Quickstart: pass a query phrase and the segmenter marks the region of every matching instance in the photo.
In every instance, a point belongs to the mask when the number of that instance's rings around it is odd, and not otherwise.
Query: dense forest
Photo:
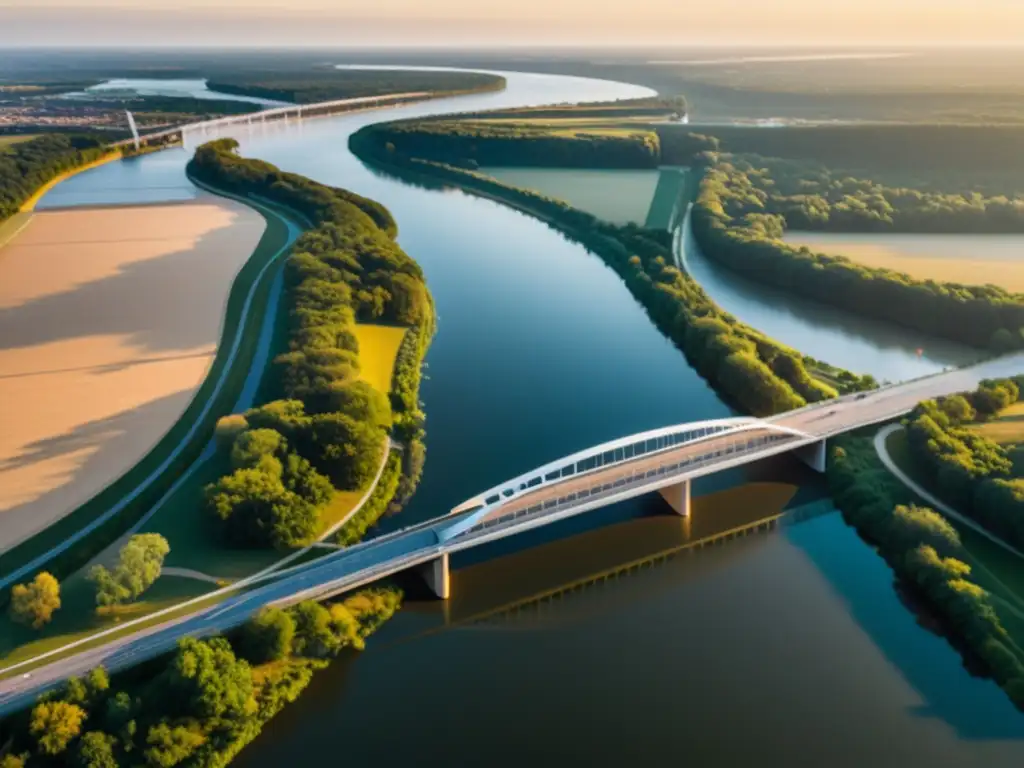
[[[739,221],[752,214],[780,216],[784,227],[789,229],[849,232],[971,233],[1024,233],[1024,196],[986,196],[976,193],[947,193],[886,186],[872,180],[835,172],[820,164],[749,155],[723,156],[709,172],[724,189],[719,194],[727,215]]]
[[[1017,707],[1024,711],[1024,652],[1002,623],[992,595],[981,585],[982,579],[972,571],[972,559],[954,528],[943,517],[932,510],[913,506],[914,496],[880,461],[872,441],[872,434],[845,435],[834,441],[828,465],[827,476],[830,493],[847,521],[876,546],[905,587],[910,586],[941,622],[942,629],[955,636],[955,645],[982,662]]]
[[[908,419],[908,445],[916,464],[927,476],[942,499],[1016,547],[1024,549],[1024,454],[1021,447],[1005,448],[968,426],[973,422],[992,418],[1005,408],[1018,401],[1022,380],[985,381],[976,391],[921,403]]]
[[[389,430],[405,444],[405,475],[417,478],[423,458],[423,428],[417,398],[420,362],[433,331],[434,307],[419,266],[394,241],[398,229],[384,207],[345,191],[327,187],[260,161],[239,157],[235,140],[224,139],[201,146],[188,171],[208,184],[244,195],[257,195],[300,213],[315,225],[297,240],[287,264],[288,350],[274,359],[271,372],[275,400],[224,421],[218,430],[222,449],[229,453],[233,472],[207,488],[207,505],[226,542],[231,546],[290,548],[310,541],[320,530],[320,513],[337,490],[363,489],[378,473]],[[410,328],[412,341],[404,347],[396,368],[394,394],[390,399],[359,378],[359,348],[353,328],[356,321],[392,324]]]
[[[714,139],[687,131],[667,131],[659,121],[674,120],[686,110],[682,99],[651,98],[619,102],[506,110],[459,115],[458,119],[440,118],[390,122],[369,127],[376,143],[392,153],[409,158],[427,158],[459,167],[510,166],[613,168],[654,168],[662,164],[686,165],[695,154],[718,149]]]
[[[770,130],[754,125],[708,126],[701,129],[716,137],[724,152],[814,161],[839,168],[926,170],[938,167],[968,171],[987,170],[1024,170],[1024,125],[980,125],[892,123],[869,125],[792,125]],[[678,126],[670,126],[665,131],[685,131]]]
[[[107,151],[100,140],[94,137],[65,134],[57,135],[49,134],[0,149],[0,222],[10,217],[41,187],[62,173],[101,158]]]
[[[891,191],[888,197],[869,182],[843,181],[834,191],[824,179],[810,179],[807,194],[787,194],[801,185],[800,177],[786,176],[778,182],[767,169],[747,159],[708,154],[702,156],[703,176],[692,216],[693,232],[705,255],[752,279],[856,312],[978,347],[1002,351],[1024,347],[1024,298],[994,286],[970,286],[917,280],[896,271],[861,266],[844,257],[814,253],[782,242],[789,217],[803,224],[809,220],[864,229],[887,226],[886,220],[935,221],[937,228],[946,216],[973,219],[977,214],[964,211],[980,209],[985,221],[999,222],[1018,217],[1019,204],[1001,199],[955,202],[960,198],[901,190]],[[847,192],[860,189],[855,196]]]
[[[394,588],[369,589],[327,606],[309,600],[286,609],[267,608],[227,638],[182,638],[175,652],[110,677],[102,667],[41,696],[33,708],[7,717],[0,725],[0,768],[115,768],[123,765],[144,768],[223,768],[260,732],[265,724],[303,691],[314,673],[340,654],[364,648],[365,639],[397,611],[402,594]]]
[[[352,98],[399,93],[428,92],[468,92],[502,90],[505,86],[504,78],[490,74],[467,72],[400,71],[314,69],[297,72],[274,71],[262,73],[258,70],[237,74],[217,73],[206,83],[209,89],[223,93],[256,97],[303,104]]]
[[[370,128],[353,135],[350,146],[361,158],[403,175],[421,179],[455,183],[462,187],[506,201],[552,223],[600,255],[620,275],[662,331],[682,349],[698,371],[716,385],[721,394],[744,410],[755,415],[774,414],[837,395],[837,389],[813,377],[806,367],[813,362],[770,339],[721,310],[694,280],[674,266],[666,233],[630,225],[621,227],[606,223],[561,201],[501,183],[491,177],[453,166],[394,153],[381,143],[382,134]],[[847,373],[839,375],[836,382],[845,392],[874,386],[871,377],[859,378]]]

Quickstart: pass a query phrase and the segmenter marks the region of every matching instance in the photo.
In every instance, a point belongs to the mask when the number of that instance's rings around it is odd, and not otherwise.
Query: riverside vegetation
[[[542,218],[599,254],[623,279],[657,326],[684,351],[691,362],[725,397],[753,415],[767,415],[786,411],[845,392],[869,388],[876,384],[871,377],[859,377],[830,368],[772,340],[721,310],[692,278],[673,265],[669,234],[632,225],[622,226],[610,225],[561,201],[503,183],[471,169],[406,154],[395,142],[391,125],[365,127],[351,138],[351,148],[363,159],[404,176],[426,181],[452,183],[479,194],[494,197]]]
[[[1004,446],[987,437],[972,425],[992,421],[1004,410],[1018,402],[1024,377],[1013,380],[985,381],[976,391],[922,402],[907,419],[907,445],[915,466],[942,499],[998,536],[1024,550],[1024,447],[1014,442]]]
[[[788,228],[840,231],[961,232],[1024,232],[1024,199],[932,193],[886,187],[865,179],[835,177],[825,169],[781,160],[704,153],[698,159],[703,175],[692,218],[693,232],[706,256],[753,280],[819,300],[826,300],[845,309],[978,347],[1003,352],[1024,347],[1024,297],[992,285],[973,286],[917,280],[897,271],[863,266],[841,256],[821,254],[786,243],[781,239]]]
[[[285,705],[295,700],[312,678],[313,673],[341,654],[364,648],[365,639],[398,610],[402,593],[392,587],[365,590],[326,606],[309,600],[287,609],[267,609],[228,637],[205,639],[183,638],[175,652],[110,677],[101,667],[42,696],[32,709],[7,717],[0,726],[0,768],[39,766],[58,768],[113,768],[117,766],[215,768],[227,765]]]
[[[883,465],[873,445],[873,432],[845,435],[835,439],[829,454],[827,477],[830,493],[847,521],[874,545],[902,582],[913,587],[943,624],[956,645],[970,657],[979,659],[1017,707],[1024,711],[1024,650],[1019,643],[1020,629],[1015,626],[1016,636],[1007,630],[1006,619],[1015,619],[1012,613],[1000,613],[1000,599],[991,592],[1000,585],[986,583],[985,570],[975,565],[956,531],[942,516],[930,509],[914,506],[915,495]]]
[[[261,197],[299,212],[315,225],[298,240],[286,266],[289,309],[288,350],[273,361],[270,388],[279,398],[223,422],[218,430],[224,450],[230,450],[233,472],[207,488],[207,504],[227,543],[234,546],[290,548],[311,541],[319,531],[320,515],[336,490],[357,490],[372,481],[381,463],[388,429],[405,444],[403,497],[410,494],[423,464],[423,416],[417,402],[420,363],[434,328],[433,303],[418,265],[395,244],[396,226],[386,209],[373,201],[287,173],[261,161],[242,158],[235,153],[237,143],[227,138],[198,148],[189,172],[209,184],[237,193]],[[392,399],[359,379],[358,342],[353,329],[356,320],[409,326],[409,342],[400,350]]]
[[[59,135],[50,134],[39,136],[30,140],[9,145],[0,150],[0,222],[12,216],[42,187],[65,172],[98,160],[108,153],[102,142],[94,137],[65,134]]]

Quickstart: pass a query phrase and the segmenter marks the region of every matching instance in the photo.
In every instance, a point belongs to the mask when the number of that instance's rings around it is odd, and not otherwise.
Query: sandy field
[[[788,232],[785,238],[787,242],[822,253],[841,255],[866,266],[892,269],[904,272],[917,279],[930,279],[967,285],[992,283],[1013,292],[1024,292],[1024,235],[900,234],[859,234]]]
[[[261,215],[238,203],[208,196],[188,204],[96,209],[79,209],[36,213],[27,227],[0,251],[0,551],[4,551],[82,504],[144,457],[181,414],[205,376],[218,343],[226,299],[235,275],[252,253],[266,227]]]

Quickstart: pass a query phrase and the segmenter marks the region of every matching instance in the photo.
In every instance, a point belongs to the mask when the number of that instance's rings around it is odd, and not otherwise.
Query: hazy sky
[[[0,0],[0,45],[218,44],[379,44],[460,45],[546,43],[785,44],[1012,43],[1024,43],[1024,0],[624,0],[258,0]]]

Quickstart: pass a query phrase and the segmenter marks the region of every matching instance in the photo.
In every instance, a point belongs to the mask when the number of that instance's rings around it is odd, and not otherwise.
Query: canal
[[[461,765],[641,764],[691,759],[699,765],[770,764],[993,766],[1019,764],[1024,757],[1024,722],[993,683],[970,676],[948,643],[920,625],[895,591],[888,568],[833,512],[722,546],[686,551],[613,580],[587,580],[693,536],[670,528],[680,521],[659,517],[656,497],[623,504],[552,531],[534,549],[507,547],[492,559],[458,562],[451,605],[413,599],[360,656],[333,665],[240,756],[237,764],[254,768],[289,763]],[[428,459],[422,485],[393,527],[436,516],[486,487],[587,445],[667,424],[728,415],[729,410],[653,326],[614,273],[584,249],[528,216],[459,192],[425,190],[373,173],[348,152],[347,136],[368,122],[431,112],[638,96],[649,92],[634,86],[568,77],[510,74],[507,92],[235,132],[244,153],[383,202],[396,215],[402,247],[422,265],[437,303],[439,324],[421,392],[428,417]],[[695,489],[711,528],[728,514],[757,518],[821,498],[815,479],[786,461],[711,477]],[[929,342],[906,333],[878,342],[874,330],[847,316],[823,345],[820,334],[830,330],[811,317],[790,314],[806,341],[830,353],[815,356],[893,380],[941,369],[951,361],[917,354]],[[57,187],[43,204],[176,198],[194,194],[181,172],[187,153],[172,151],[90,171]],[[758,327],[757,301],[742,315],[742,292],[728,308]],[[530,599],[583,584],[555,601]],[[778,309],[783,297],[765,299],[761,305]]]

